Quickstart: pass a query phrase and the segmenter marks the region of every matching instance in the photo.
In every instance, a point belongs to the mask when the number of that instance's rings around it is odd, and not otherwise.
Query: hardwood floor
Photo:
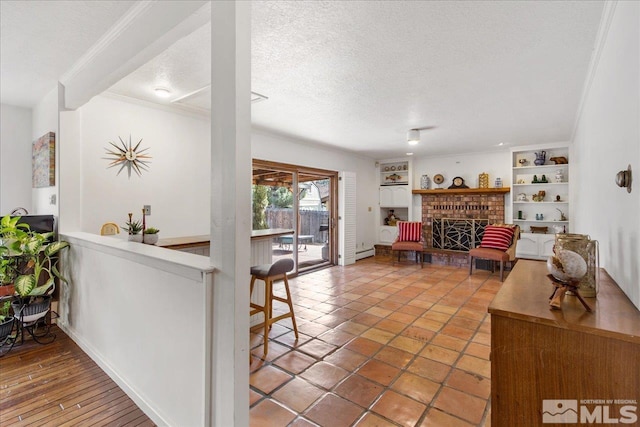
[[[15,426],[149,426],[155,425],[117,385],[60,329],[55,326],[52,330],[56,337],[55,341],[42,346],[28,339],[22,346],[16,346],[0,360],[0,425],[4,427]]]

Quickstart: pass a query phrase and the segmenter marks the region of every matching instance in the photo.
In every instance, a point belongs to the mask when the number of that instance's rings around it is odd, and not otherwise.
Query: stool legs
[[[286,274],[280,276],[264,277],[252,276],[250,286],[250,295],[252,294],[256,279],[264,280],[265,284],[265,301],[263,306],[256,303],[250,302],[250,315],[259,313],[263,313],[264,319],[264,323],[254,326],[263,328],[263,335],[264,342],[263,347],[265,356],[268,352],[268,335],[272,324],[280,320],[291,317],[296,340],[298,337],[298,333],[288,281]],[[288,304],[289,312],[273,318],[273,299]],[[284,298],[274,295],[273,288],[273,282],[281,277],[284,282],[284,286],[286,294],[286,298]]]

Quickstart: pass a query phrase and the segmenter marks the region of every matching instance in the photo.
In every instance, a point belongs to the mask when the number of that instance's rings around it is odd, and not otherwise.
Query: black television
[[[41,233],[50,232],[57,232],[56,227],[56,221],[54,215],[25,215],[20,217],[19,223],[25,223],[29,225],[31,230]],[[56,236],[54,234],[54,239]]]

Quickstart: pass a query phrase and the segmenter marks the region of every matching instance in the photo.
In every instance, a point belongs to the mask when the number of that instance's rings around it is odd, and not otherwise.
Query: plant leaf
[[[47,294],[49,290],[54,284],[54,282],[52,278],[51,279],[47,281],[44,285],[33,288],[29,294],[29,295],[34,296],[39,296]]]
[[[28,275],[22,275],[17,277],[14,283],[16,291],[19,295],[23,297],[29,295],[30,293],[36,286],[35,277],[32,273]]]
[[[69,247],[69,243],[65,241],[55,241],[45,247],[44,254],[47,256],[52,256],[54,255],[61,250],[67,247]]]

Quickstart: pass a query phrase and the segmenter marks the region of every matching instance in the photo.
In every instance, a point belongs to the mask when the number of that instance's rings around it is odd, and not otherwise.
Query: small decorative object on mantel
[[[114,167],[120,165],[117,175],[126,167],[129,179],[131,176],[131,171],[134,170],[138,176],[141,176],[143,171],[148,171],[149,159],[152,157],[145,153],[149,148],[140,149],[140,146],[142,139],[134,146],[132,144],[130,135],[128,146],[120,137],[118,137],[122,146],[121,147],[110,141],[109,144],[114,147],[116,151],[107,148],[106,153],[108,157],[103,158],[111,161],[108,168]]]
[[[489,188],[489,175],[486,173],[484,172],[479,174],[478,183],[478,187],[481,188]]]
[[[430,189],[430,179],[428,175],[422,175],[421,180],[421,189]]]
[[[522,168],[528,164],[528,160],[523,158],[519,160],[518,161],[518,162]]]
[[[550,273],[548,277],[555,287],[549,302],[551,309],[560,309],[566,293],[569,291],[578,298],[581,303],[588,312],[592,312],[591,308],[586,302],[580,294],[579,289],[580,280],[587,274],[587,265],[582,256],[575,252],[568,250],[558,250],[554,256],[550,256],[547,261],[547,268]]]
[[[440,186],[444,181],[444,176],[441,174],[435,174],[433,178],[433,182],[438,185],[438,189],[442,188]]]
[[[469,188],[465,183],[464,179],[461,177],[454,177],[452,181],[452,185],[447,188],[452,189],[456,189]]]
[[[498,177],[495,179],[494,186],[496,188],[502,188],[503,186],[503,185],[502,181],[500,177]]]

